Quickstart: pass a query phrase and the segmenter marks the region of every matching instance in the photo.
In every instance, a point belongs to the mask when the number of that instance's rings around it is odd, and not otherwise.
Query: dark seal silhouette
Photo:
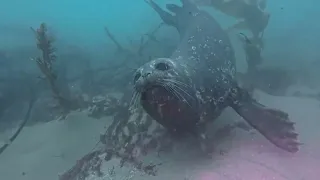
[[[165,23],[175,27],[179,32],[181,39],[177,48],[170,58],[163,58],[155,59],[145,64],[136,71],[134,78],[134,89],[135,94],[133,101],[139,100],[139,102],[148,114],[172,133],[186,134],[191,134],[199,138],[202,146],[206,150],[212,149],[207,146],[208,142],[205,130],[206,124],[215,120],[226,107],[231,107],[253,127],[271,142],[278,147],[290,152],[298,152],[299,143],[297,139],[298,134],[294,131],[294,123],[289,120],[288,114],[279,110],[268,108],[259,103],[250,96],[247,91],[239,87],[236,81],[235,55],[228,36],[212,16],[205,12],[200,10],[193,4],[186,0],[181,0],[182,7],[170,3],[166,6],[174,15],[166,12],[152,1],[147,1],[153,8],[158,13]]]

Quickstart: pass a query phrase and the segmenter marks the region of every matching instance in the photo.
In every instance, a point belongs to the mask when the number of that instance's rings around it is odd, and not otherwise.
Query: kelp
[[[36,38],[36,43],[37,47],[41,52],[41,56],[34,58],[31,60],[35,61],[39,69],[43,75],[44,76],[40,78],[47,81],[55,99],[59,102],[59,104],[65,112],[69,112],[70,110],[74,110],[78,108],[80,104],[79,104],[77,99],[71,99],[71,97],[66,97],[62,95],[61,91],[62,90],[58,88],[57,81],[57,75],[53,68],[57,58],[56,53],[56,48],[53,46],[54,40],[53,36],[49,36],[47,26],[45,23],[42,23],[39,28],[35,29],[31,27],[31,29],[33,32]]]

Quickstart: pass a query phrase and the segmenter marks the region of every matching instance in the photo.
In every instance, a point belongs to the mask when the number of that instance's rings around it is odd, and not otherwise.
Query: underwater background
[[[199,150],[192,149],[184,153],[170,151],[158,157],[154,151],[142,158],[144,163],[155,163],[140,169],[136,167],[137,162],[129,163],[120,169],[119,163],[121,156],[102,161],[97,158],[107,153],[102,150],[112,145],[105,142],[111,126],[124,119],[128,121],[140,121],[147,116],[143,111],[135,115],[127,113],[131,98],[133,74],[135,70],[145,63],[157,57],[169,57],[179,42],[179,34],[174,28],[163,24],[158,14],[143,0],[67,0],[49,0],[45,1],[35,0],[24,1],[14,0],[1,0],[0,13],[0,180],[49,180],[53,179],[68,180],[128,179],[217,180],[241,179],[316,180],[320,179],[320,143],[319,139],[320,95],[320,57],[319,53],[320,41],[320,32],[318,1],[312,0],[267,0],[266,12],[270,13],[270,21],[264,31],[262,57],[264,70],[255,75],[251,83],[255,86],[254,95],[257,99],[267,105],[287,112],[296,124],[303,144],[300,151],[293,155],[278,150],[257,134],[239,128],[222,135],[217,153],[213,159],[205,159],[199,155]],[[236,55],[237,65],[240,81],[246,81],[244,74],[247,72],[246,52],[239,33],[250,35],[250,29],[240,29],[228,33],[232,42]],[[209,6],[200,6],[206,10],[226,29],[242,18],[234,18]],[[240,117],[228,108],[219,119],[218,123],[224,131],[233,120],[241,121]],[[42,56],[44,46],[48,48],[50,56],[44,68],[37,58]],[[168,3],[181,4],[179,0],[153,0],[163,8]],[[41,37],[49,38],[41,44]],[[47,36],[40,36],[44,32]]]

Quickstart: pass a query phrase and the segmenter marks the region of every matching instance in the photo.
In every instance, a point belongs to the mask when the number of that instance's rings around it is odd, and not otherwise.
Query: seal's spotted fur
[[[236,78],[235,55],[228,36],[212,16],[205,12],[200,10],[187,0],[182,0],[182,7],[172,4],[168,4],[167,7],[174,15],[167,13],[152,1],[148,1],[151,6],[167,24],[173,26],[178,30],[181,37],[180,43],[176,50],[170,58],[161,58],[153,60],[139,68],[136,73],[134,79],[135,99],[139,99],[142,106],[150,116],[165,127],[171,132],[181,134],[190,133],[201,139],[202,147],[206,147],[203,142],[206,142],[205,127],[207,122],[212,121],[219,115],[223,109],[230,106],[252,126],[256,129],[275,145],[290,152],[294,152],[298,151],[297,133],[295,133],[293,123],[288,119],[288,115],[281,111],[267,108],[252,99],[248,92],[240,88],[236,82]]]

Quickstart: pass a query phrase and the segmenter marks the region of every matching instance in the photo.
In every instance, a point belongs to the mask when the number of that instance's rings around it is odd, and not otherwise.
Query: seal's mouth
[[[168,126],[168,124],[166,125],[162,123],[166,122],[175,121],[174,119],[178,118],[179,117],[178,113],[175,113],[182,107],[181,103],[177,97],[165,87],[156,85],[158,86],[152,86],[154,87],[148,89],[141,94],[141,104],[144,109],[149,115],[155,119],[161,124],[165,126]]]
[[[166,87],[159,85],[155,85],[147,88],[141,93],[141,101],[147,101],[151,104],[163,104],[168,102],[176,98],[175,95],[170,92]]]
[[[165,127],[171,130],[169,131],[182,132],[186,132],[194,128],[196,123],[198,115],[194,108],[191,106],[194,101],[187,99],[187,95],[184,95],[176,89],[171,91],[168,87],[159,85],[155,85],[142,92],[140,100],[141,105],[146,112],[154,119],[160,124]]]
[[[194,102],[194,97],[192,92],[192,88],[183,82],[176,79],[163,78],[163,79],[155,81],[151,81],[147,82],[145,81],[141,83],[137,82],[135,85],[130,107],[135,109],[142,105],[145,109],[145,106],[157,106],[162,105],[175,106],[178,104],[183,107],[192,106],[192,102]]]

